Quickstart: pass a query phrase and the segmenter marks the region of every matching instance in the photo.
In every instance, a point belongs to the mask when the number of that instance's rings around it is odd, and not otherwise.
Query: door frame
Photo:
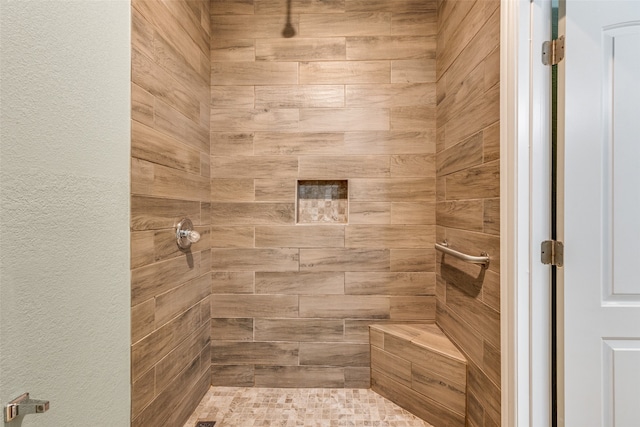
[[[541,43],[546,34],[550,37],[550,20],[540,19],[550,6],[550,0],[501,0],[501,17],[500,142],[501,258],[501,379],[502,426],[548,426],[551,412],[550,349],[551,337],[549,307],[544,300],[550,296],[550,267],[540,264],[540,242],[550,238],[550,136],[548,131],[550,112],[550,91],[538,90],[548,84],[539,55]]]

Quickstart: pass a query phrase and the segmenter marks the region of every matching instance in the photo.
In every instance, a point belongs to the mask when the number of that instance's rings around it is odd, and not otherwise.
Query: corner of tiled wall
[[[131,217],[132,387],[132,427],[181,427],[194,409],[210,385],[210,304],[211,282],[210,228],[209,61],[209,1],[172,1],[132,0],[132,54]],[[180,251],[176,243],[174,226],[183,217],[189,217],[202,237],[188,252]]]
[[[492,257],[488,269],[464,263],[449,256],[437,256],[437,323],[465,354],[468,360],[467,403],[467,426],[500,426],[500,310],[499,165],[499,39],[500,23],[499,0],[466,1],[444,0],[439,3],[438,15],[437,84],[437,198],[436,217],[438,242],[446,239],[452,248],[474,255],[486,252]]]

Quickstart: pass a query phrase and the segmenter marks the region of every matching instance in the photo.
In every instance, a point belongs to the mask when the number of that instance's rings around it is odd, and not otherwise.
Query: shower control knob
[[[190,219],[187,218],[182,220],[177,224],[176,229],[176,236],[177,244],[179,248],[184,250],[189,249],[192,243],[196,243],[200,239],[201,235],[197,231],[193,230],[193,225]]]

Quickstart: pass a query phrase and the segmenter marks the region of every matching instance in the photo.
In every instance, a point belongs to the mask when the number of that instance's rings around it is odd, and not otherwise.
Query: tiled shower
[[[287,0],[132,1],[132,426],[182,425],[209,386],[367,388],[369,384],[368,324],[437,322],[468,358],[467,422],[474,426],[500,425],[499,270],[499,1],[374,0],[291,0],[291,21],[296,33],[293,38],[283,38]],[[447,239],[450,245],[473,252],[489,252],[493,258],[487,270],[436,256],[433,243]],[[187,253],[175,246],[175,223],[189,217],[203,237]]]

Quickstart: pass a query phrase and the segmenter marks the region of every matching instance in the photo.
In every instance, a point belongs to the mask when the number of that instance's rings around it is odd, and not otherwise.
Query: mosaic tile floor
[[[262,388],[211,387],[198,406],[184,427],[194,427],[199,420],[216,421],[215,427],[246,427],[253,426],[284,427],[303,426],[326,427],[359,426],[396,427],[434,427],[372,391],[367,389],[298,389]]]

